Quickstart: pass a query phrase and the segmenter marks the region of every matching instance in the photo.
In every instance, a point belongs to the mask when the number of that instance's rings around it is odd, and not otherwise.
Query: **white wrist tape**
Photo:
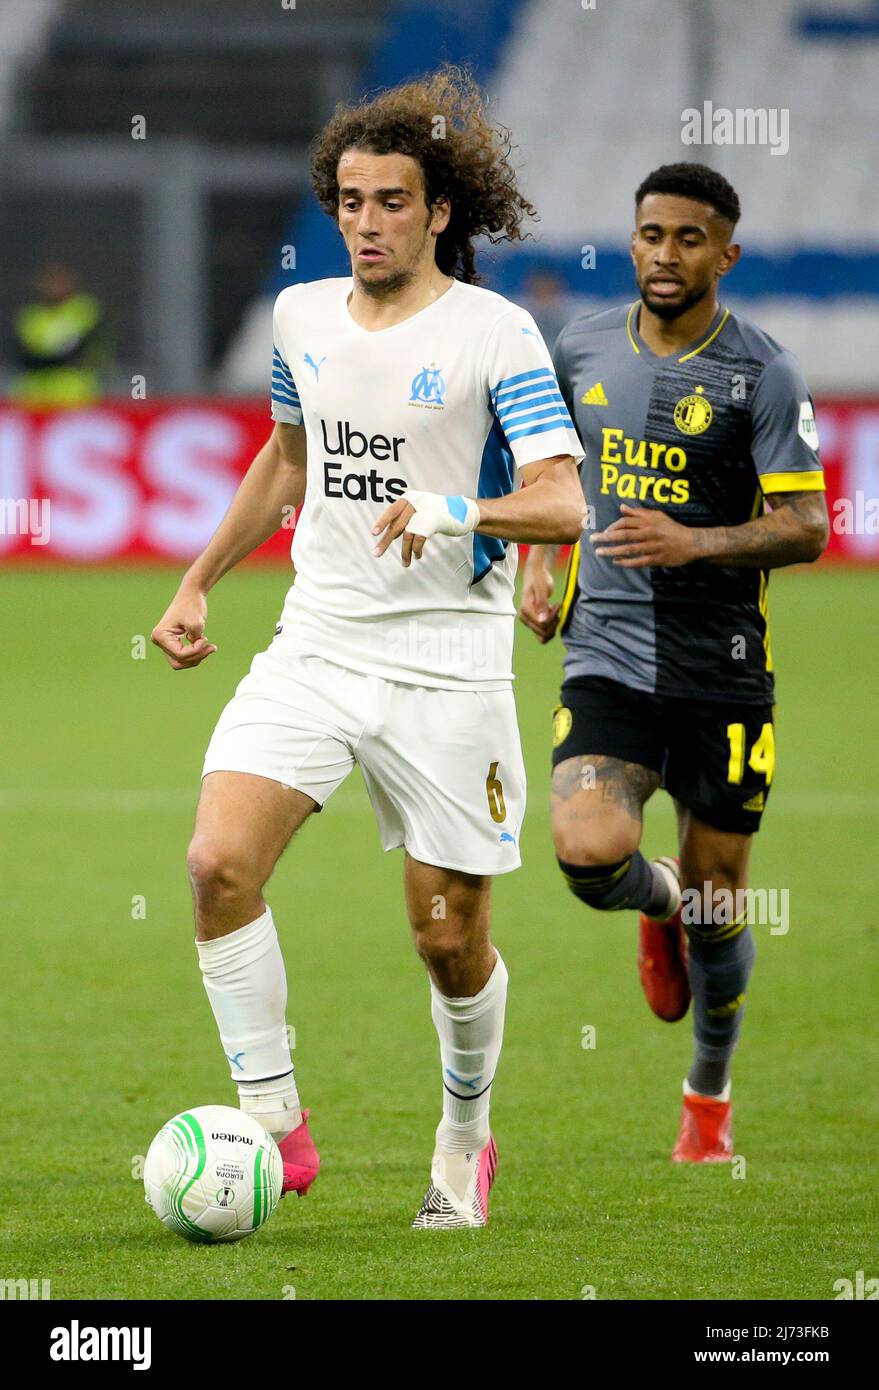
[[[403,494],[403,498],[415,508],[415,512],[407,524],[406,530],[414,535],[426,537],[438,534],[460,537],[471,533],[479,523],[480,516],[477,504],[474,500],[458,495],[452,496],[410,489]]]

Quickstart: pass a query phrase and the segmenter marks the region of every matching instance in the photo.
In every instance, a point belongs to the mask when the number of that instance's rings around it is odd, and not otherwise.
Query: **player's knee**
[[[194,895],[200,903],[231,900],[253,889],[252,872],[244,862],[227,847],[215,842],[195,837],[190,845],[187,856],[187,866]]]
[[[466,959],[472,948],[465,935],[452,924],[432,922],[429,926],[420,927],[413,924],[413,934],[416,951],[429,968],[445,972],[457,970]]]
[[[591,868],[599,868],[604,865],[615,864],[632,855],[638,848],[638,837],[625,827],[602,827],[586,837],[581,828],[570,828],[562,824],[553,826],[553,833],[556,855],[560,862]]]

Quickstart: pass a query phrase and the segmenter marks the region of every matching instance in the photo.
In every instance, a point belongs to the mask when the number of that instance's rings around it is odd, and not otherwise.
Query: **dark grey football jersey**
[[[722,307],[704,336],[679,353],[659,358],[647,346],[638,333],[639,301],[632,305],[574,319],[560,334],[553,356],[559,383],[587,454],[580,470],[591,523],[600,532],[620,517],[620,504],[661,509],[685,525],[703,527],[739,525],[760,514],[767,493],[824,489],[812,401],[795,357],[755,326]],[[566,678],[596,674],[654,694],[718,701],[767,702],[773,700],[773,673],[766,604],[767,574],[761,570],[719,566],[700,561],[678,568],[624,569],[595,554],[587,535],[575,554],[562,615]]]

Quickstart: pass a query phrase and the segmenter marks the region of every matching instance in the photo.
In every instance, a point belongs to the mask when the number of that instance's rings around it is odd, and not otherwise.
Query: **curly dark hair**
[[[430,75],[365,97],[355,105],[340,104],[312,148],[311,182],[322,209],[334,219],[338,216],[339,188],[336,171],[342,153],[354,147],[375,154],[406,154],[417,161],[422,171],[426,206],[430,209],[441,196],[449,200],[450,223],[437,238],[436,261],[441,272],[470,284],[480,283],[475,267],[474,239],[485,235],[491,243],[522,240],[529,234],[520,228],[525,217],[537,218],[536,210],[519,190],[511,161],[510,131],[487,120],[485,96],[467,68],[446,64]]]
[[[647,176],[636,191],[635,198],[636,209],[647,194],[654,193],[679,196],[707,204],[735,226],[742,214],[739,199],[734,187],[719,173],[704,164],[686,161],[661,166]]]

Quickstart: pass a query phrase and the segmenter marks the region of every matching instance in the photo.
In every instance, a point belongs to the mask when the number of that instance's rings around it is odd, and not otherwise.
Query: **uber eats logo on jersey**
[[[380,433],[370,437],[352,428],[348,421],[340,421],[329,427],[322,418],[321,425],[324,448],[327,454],[341,456],[339,461],[324,460],[324,489],[326,497],[389,503],[403,494],[410,484],[403,478],[395,476],[387,477],[373,467],[367,473],[362,468],[346,472],[342,459],[359,460],[367,458],[382,462],[399,463],[400,448],[406,441],[404,436],[388,437]]]
[[[687,455],[683,448],[652,441],[636,441],[626,436],[621,428],[604,427],[602,431],[601,476],[601,494],[613,494],[624,500],[639,501],[650,499],[660,504],[683,504],[689,500],[689,480],[682,477],[668,477],[664,470],[678,474],[687,467]]]

